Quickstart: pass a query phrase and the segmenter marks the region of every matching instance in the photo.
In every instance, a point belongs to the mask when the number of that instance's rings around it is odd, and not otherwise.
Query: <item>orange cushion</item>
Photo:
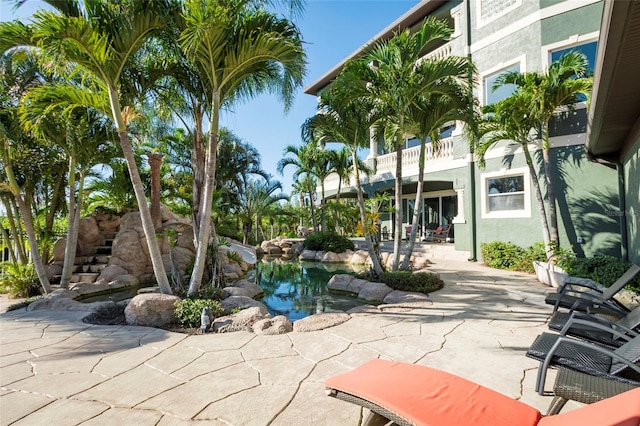
[[[452,426],[459,425],[487,426],[506,425],[515,426],[536,425],[541,417],[540,412],[529,406],[492,390],[457,376],[427,367],[417,365],[374,359],[350,372],[330,378],[325,383],[327,387],[347,393],[372,402],[416,425]]]
[[[613,397],[570,411],[556,415],[543,418],[538,425],[542,426],[565,426],[569,425],[592,426],[640,426],[640,388],[636,388]]]

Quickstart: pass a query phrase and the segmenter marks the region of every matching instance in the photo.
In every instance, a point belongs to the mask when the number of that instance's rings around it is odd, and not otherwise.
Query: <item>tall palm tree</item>
[[[425,161],[426,142],[430,138],[433,152],[437,152],[439,148],[440,136],[440,129],[448,122],[458,120],[465,121],[469,118],[468,92],[471,88],[461,85],[458,93],[454,96],[449,96],[434,94],[428,97],[420,97],[416,103],[410,109],[407,115],[408,121],[408,128],[420,141],[420,145],[418,177],[414,212],[411,231],[408,241],[408,247],[400,269],[408,269],[416,238],[420,214],[422,210]]]
[[[341,150],[337,151],[333,160],[333,171],[337,174],[338,178],[338,185],[336,197],[336,202],[339,203],[341,194],[342,184],[344,183],[348,183],[351,175],[351,171],[352,161],[351,154],[347,146],[344,146]]]
[[[287,108],[290,104],[295,88],[301,85],[306,63],[300,35],[297,28],[285,19],[279,19],[272,14],[253,8],[250,2],[241,2],[209,0],[187,0],[183,12],[185,27],[180,36],[181,46],[187,58],[197,69],[204,81],[204,88],[208,91],[210,103],[207,107],[209,118],[209,135],[207,147],[205,186],[200,208],[200,227],[197,239],[198,245],[188,293],[195,294],[200,286],[204,270],[208,245],[212,233],[216,247],[215,228],[211,228],[211,206],[215,185],[220,109],[240,98],[249,98],[264,91],[278,91]]]
[[[331,89],[321,94],[319,107],[321,112],[310,118],[303,125],[303,138],[320,140],[325,143],[332,142],[343,143],[350,151],[352,159],[352,164],[360,164],[357,152],[359,148],[369,146],[369,130],[380,118],[377,114],[376,101],[370,97],[359,97],[353,91],[353,86],[348,78],[341,73]],[[384,272],[380,258],[379,247],[376,240],[376,236],[370,234],[366,225],[367,215],[360,175],[360,167],[353,167],[361,222],[363,226],[364,236],[375,273],[379,276]]]
[[[406,134],[406,117],[409,110],[419,97],[432,93],[448,93],[451,88],[446,82],[452,79],[465,79],[468,75],[468,59],[461,57],[449,57],[439,60],[421,60],[429,44],[447,40],[452,31],[444,21],[428,18],[414,34],[409,29],[395,34],[391,39],[372,45],[361,59],[348,63],[343,70],[363,92],[377,100],[378,107],[386,109],[396,126],[394,145],[396,153],[395,198],[396,219],[394,239],[394,257],[392,269],[397,270],[400,258],[400,251],[402,236],[402,179],[402,153]]]
[[[528,112],[533,122],[534,129],[539,131],[542,142],[542,154],[549,205],[549,225],[550,241],[555,247],[559,247],[559,237],[556,204],[555,186],[553,180],[553,171],[551,167],[549,133],[549,123],[560,107],[565,106],[571,107],[582,99],[590,96],[593,83],[592,77],[586,76],[588,65],[587,57],[583,53],[576,51],[570,51],[557,60],[553,62],[545,72],[510,72],[503,74],[496,79],[494,89],[506,84],[516,84],[516,91],[527,95],[529,100]]]
[[[256,224],[256,232],[262,216],[267,210],[279,201],[289,199],[285,194],[275,192],[282,189],[281,183],[275,180],[264,179],[260,180],[250,179],[247,183],[244,193],[240,196],[240,204],[237,211],[242,219],[243,239],[243,244],[248,244],[253,225]]]
[[[521,146],[528,167],[538,206],[546,252],[549,258],[553,257],[554,249],[551,243],[546,208],[535,165],[530,152],[530,145],[535,144],[537,136],[535,130],[537,125],[530,112],[531,99],[527,92],[517,92],[509,97],[497,103],[483,108],[485,118],[478,128],[480,135],[489,135],[483,139],[479,139],[475,149],[480,167],[485,167],[485,154],[492,146],[501,141],[508,140],[513,141]]]
[[[318,147],[315,142],[310,142],[298,147],[293,145],[286,146],[283,152],[283,158],[277,163],[277,170],[282,175],[286,166],[293,166],[296,168],[292,176],[294,181],[299,181],[301,191],[308,193],[310,201],[310,208],[312,220],[312,225],[314,232],[318,231],[317,222],[315,212],[315,192],[317,185],[315,171],[316,168],[315,161],[317,157]]]
[[[18,21],[2,23],[0,27],[0,51],[23,45],[36,46],[54,62],[72,63],[81,68],[101,82],[104,96],[108,99],[108,103],[97,110],[112,116],[131,178],[156,279],[161,291],[168,294],[172,293],[164,266],[139,172],[131,145],[123,112],[121,86],[121,80],[129,62],[151,37],[165,28],[169,18],[177,12],[175,5],[167,0],[128,0],[117,3],[106,1],[50,0],[46,2],[56,11],[39,11],[35,13],[31,24],[25,25]]]

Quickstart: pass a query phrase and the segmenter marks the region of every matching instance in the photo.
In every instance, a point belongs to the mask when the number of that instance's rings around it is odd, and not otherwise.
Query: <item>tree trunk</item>
[[[153,225],[156,232],[162,229],[162,218],[160,205],[161,191],[161,167],[163,154],[155,153],[147,153],[150,169],[151,188],[150,201],[150,212]]]
[[[120,108],[119,103],[117,90],[110,86],[109,94],[113,116],[116,124],[121,147],[125,158],[139,208],[140,216],[152,263],[155,277],[161,292],[167,294],[172,294],[171,288],[162,259],[161,253],[145,195],[141,179],[124,122]]]
[[[46,216],[45,221],[45,232],[47,236],[53,236],[53,227],[55,218],[55,214],[57,210],[60,203],[60,199],[63,195],[64,180],[60,177],[54,182],[53,193],[49,204],[49,209]],[[45,245],[43,249],[43,259],[49,259],[49,246]]]
[[[18,234],[13,213],[13,204],[8,196],[2,196],[1,198],[5,207],[5,210],[7,214],[7,219],[9,226],[10,236],[8,232],[6,237],[7,241],[12,237],[14,243],[10,249],[12,256],[16,258],[16,262],[18,261],[22,264],[27,264],[27,258],[18,238]],[[5,233],[4,228],[2,228]]]
[[[383,274],[384,270],[381,263],[380,256],[377,250],[371,235],[369,233],[367,228],[366,211],[362,187],[359,175],[359,171],[356,167],[355,172],[356,188],[361,222],[363,225],[363,232],[375,274],[379,277]],[[356,149],[353,149],[353,157],[355,162],[357,159]]]
[[[310,203],[310,207],[312,219],[312,224],[314,232],[318,232],[317,220],[316,217],[315,210],[315,206],[313,198],[313,190],[309,190]]]
[[[526,161],[529,168],[531,181],[533,185],[538,206],[545,247],[546,255],[549,260],[553,259],[554,250],[551,244],[549,229],[547,218],[545,205],[538,178],[527,144],[523,144],[523,149]]]
[[[76,254],[80,211],[80,205],[76,202],[75,173],[76,165],[75,156],[71,155],[69,161],[68,186],[69,184],[68,217],[68,224],[62,274],[60,284],[61,288],[65,289],[69,288],[70,281],[72,277]],[[82,189],[77,192],[80,194]]]
[[[321,215],[321,222],[322,232],[326,232],[327,230],[327,226],[325,212],[325,205],[326,207],[325,197],[324,180],[322,180],[321,183],[321,202],[320,206],[321,210],[320,209]]]
[[[198,238],[200,226],[200,209],[205,182],[206,152],[203,132],[202,131],[202,114],[197,105],[193,109],[197,112],[194,114],[195,122],[195,128],[192,155],[192,166],[193,178],[192,190],[193,225],[194,243],[197,248],[198,242]]]
[[[14,248],[10,243],[10,236],[6,229],[2,226],[0,226],[0,233],[2,237],[2,238],[5,242],[5,247],[9,254],[9,256],[13,265],[17,265],[18,263],[18,259],[15,252]],[[4,254],[3,252],[2,258],[4,261]]]
[[[424,177],[425,149],[425,140],[422,140],[421,143],[419,157],[419,167],[417,188],[415,204],[415,210],[413,216],[413,220],[410,237],[408,237],[408,247],[400,269],[404,270],[408,270],[413,249],[414,249],[420,213],[422,209],[422,196]]]
[[[553,180],[553,172],[551,168],[550,152],[549,148],[545,149],[543,147],[542,153],[545,175],[545,180],[547,187],[547,191],[549,203],[549,230],[551,243],[558,247],[559,245],[558,216],[557,218],[555,187]]]
[[[13,237],[16,249],[20,262],[25,265],[28,263],[27,253],[22,234],[22,230],[19,222],[20,211],[16,203],[15,198],[11,198],[13,199],[9,199],[9,203],[6,210],[8,219],[10,226],[11,233]],[[13,213],[15,210],[15,216]]]
[[[214,93],[214,97],[209,129],[209,140],[207,149],[205,173],[205,183],[200,205],[199,220],[200,224],[198,236],[197,237],[196,256],[189,286],[188,295],[191,296],[197,294],[200,287],[206,264],[207,251],[212,232],[215,236],[215,227],[212,231],[211,213],[212,209],[213,195],[215,188],[215,181],[217,154],[219,119],[220,97],[219,93]],[[217,250],[217,242],[214,237],[214,250]],[[214,265],[213,270],[217,270],[216,265]]]
[[[400,255],[402,235],[403,214],[402,201],[402,159],[404,139],[403,138],[403,131],[404,121],[402,116],[400,116],[399,123],[399,129],[396,144],[396,165],[395,188],[395,212],[396,216],[395,221],[394,244],[394,257],[392,265],[392,270],[393,272],[397,271],[400,259]]]

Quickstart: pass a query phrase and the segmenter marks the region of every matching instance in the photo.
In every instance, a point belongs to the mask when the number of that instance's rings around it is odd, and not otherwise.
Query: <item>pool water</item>
[[[284,261],[280,258],[256,264],[256,279],[264,291],[264,296],[261,302],[265,304],[272,316],[283,315],[292,321],[306,317],[313,314],[325,312],[344,311],[364,304],[354,297],[330,292],[327,288],[327,283],[334,274],[355,274],[357,271],[344,264],[326,264],[314,262],[294,261]]]

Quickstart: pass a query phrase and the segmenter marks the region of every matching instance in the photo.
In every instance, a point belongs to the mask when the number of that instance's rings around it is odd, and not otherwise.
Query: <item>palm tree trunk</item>
[[[526,161],[529,168],[531,181],[533,185],[538,206],[545,247],[546,254],[548,259],[552,259],[554,251],[551,245],[550,238],[549,227],[547,219],[545,204],[537,174],[529,151],[526,144],[523,144],[523,148]]]
[[[163,155],[158,153],[147,153],[150,169],[151,188],[150,201],[150,211],[152,222],[156,232],[162,229],[162,218],[160,205],[161,191],[161,181],[160,174]]]
[[[55,214],[58,208],[60,201],[60,197],[63,196],[63,189],[64,183],[62,177],[59,177],[54,184],[52,196],[49,205],[49,210],[47,213],[45,221],[45,231],[49,237],[53,235],[53,227],[55,218]],[[49,247],[50,246],[46,245],[43,250],[43,258],[48,260],[49,256]]]
[[[543,143],[542,154],[545,173],[545,178],[549,203],[549,230],[551,243],[557,248],[559,245],[559,241],[558,222],[556,204],[555,186],[553,180],[553,171],[551,170],[550,149],[548,137],[548,123],[544,124],[542,129],[543,137]],[[548,261],[553,262],[553,257]]]
[[[355,172],[355,177],[358,203],[360,212],[360,219],[363,226],[363,232],[375,274],[379,277],[383,274],[384,270],[381,263],[380,257],[371,236],[368,231],[366,216],[366,209],[364,199],[363,192],[358,169],[356,167]],[[356,149],[353,149],[353,153],[354,163],[357,159]]]
[[[392,270],[393,272],[397,271],[400,259],[400,255],[402,235],[403,212],[402,201],[402,164],[403,146],[404,142],[403,137],[403,129],[404,121],[401,115],[399,122],[399,128],[396,145],[396,165],[395,188],[395,212],[396,216],[395,221],[394,244],[394,257],[392,265]]]
[[[75,261],[76,253],[78,232],[80,212],[79,203],[76,203],[76,191],[75,172],[76,166],[75,155],[71,154],[69,161],[68,184],[69,185],[68,218],[68,224],[65,251],[62,274],[60,283],[60,287],[65,289],[69,287]]]
[[[321,183],[321,202],[320,206],[321,210],[321,220],[322,232],[327,232],[327,226],[325,212],[326,201],[325,200],[325,193],[324,180],[322,180]]]
[[[21,213],[30,246],[30,251],[33,264],[40,282],[43,288],[44,293],[47,294],[51,292],[51,288],[38,247],[38,244],[32,219],[32,215],[20,192],[20,188],[16,180],[11,166],[7,158],[4,158],[4,168],[10,190],[14,197],[19,211]]]
[[[20,211],[16,203],[15,198],[10,198],[7,207],[7,216],[10,226],[11,233],[13,237],[20,262],[25,265],[28,263],[28,260],[21,227],[19,222],[17,222],[15,218],[19,219],[20,215]]]
[[[189,286],[188,295],[191,296],[197,294],[200,287],[206,264],[207,251],[212,232],[212,226],[211,215],[213,198],[213,194],[215,190],[215,181],[217,154],[219,120],[220,94],[215,91],[209,128],[209,140],[207,149],[205,173],[205,184],[200,206],[199,218],[200,226],[197,239],[196,256]],[[217,250],[217,241],[213,241],[215,246],[213,250]],[[216,265],[214,265],[213,270],[217,270]],[[213,232],[215,236],[215,228]]]
[[[312,219],[312,224],[314,232],[318,232],[317,219],[316,220],[315,206],[313,198],[313,191],[309,189],[310,204],[310,208]]]
[[[13,237],[14,244],[12,246],[10,251],[16,259],[18,261],[22,264],[27,264],[27,258],[20,240],[18,237],[18,234],[14,218],[13,211],[13,204],[8,196],[2,196],[2,201],[5,206],[5,210],[7,214],[7,220],[9,224],[10,236],[7,232],[7,240],[8,242],[10,237]]]
[[[197,248],[198,243],[197,239],[199,234],[200,224],[200,209],[205,179],[206,153],[204,140],[204,136],[202,132],[202,115],[199,109],[194,108],[197,112],[194,114],[195,122],[194,124],[195,128],[192,155],[192,161],[193,183],[192,188],[193,192],[192,196],[193,212],[193,225],[194,243]]]
[[[420,213],[422,210],[422,202],[423,200],[422,195],[424,179],[425,148],[426,141],[422,139],[421,143],[419,157],[419,167],[417,188],[415,204],[415,208],[413,216],[413,220],[410,237],[408,239],[408,244],[407,251],[405,255],[400,269],[404,270],[408,270],[413,249],[414,249]]]
[[[125,158],[139,208],[140,216],[152,263],[155,277],[161,292],[167,294],[172,294],[171,288],[162,259],[161,253],[145,195],[140,175],[137,166],[119,104],[117,89],[109,86],[109,94],[113,116],[116,124],[121,147]]]
[[[14,248],[10,243],[10,236],[6,229],[2,226],[0,226],[0,233],[5,243],[5,247],[9,254],[9,256],[13,265],[17,265],[18,264],[18,260]]]

